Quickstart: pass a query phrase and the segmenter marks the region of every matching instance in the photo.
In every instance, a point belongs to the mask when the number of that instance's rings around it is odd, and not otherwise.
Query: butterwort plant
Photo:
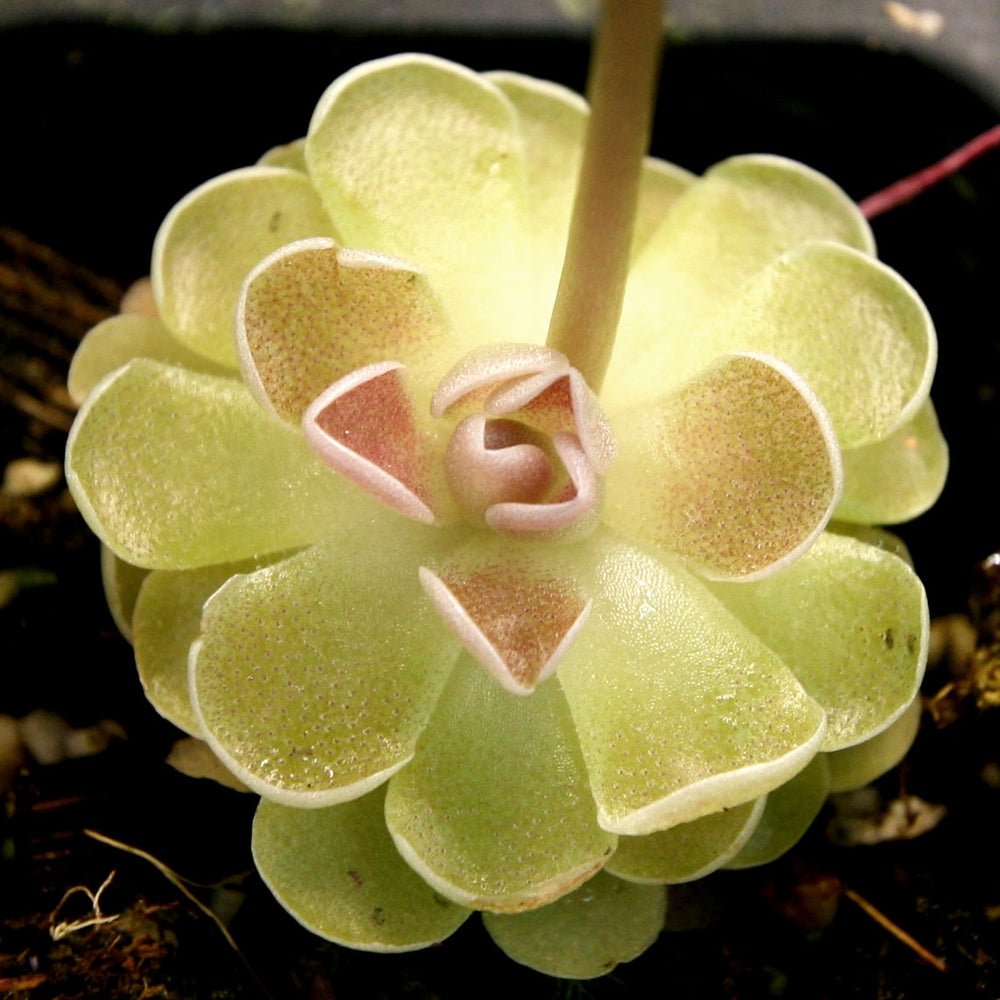
[[[354,948],[395,952],[439,943],[479,910],[490,934],[512,958],[555,976],[591,978],[644,951],[663,929],[668,885],[776,858],[800,837],[830,791],[863,784],[897,762],[914,736],[928,628],[925,595],[900,543],[879,527],[920,514],[940,492],[948,459],[928,395],[937,352],[931,320],[916,293],[876,256],[868,222],[836,184],[803,165],[770,155],[736,155],[698,176],[645,154],[659,52],[660,2],[609,0],[601,13],[587,100],[551,83],[508,72],[480,74],[432,56],[400,55],[355,67],[322,95],[305,137],[195,189],[169,213],[154,241],[151,276],[156,307],[105,320],[81,343],[69,380],[81,407],[68,444],[67,473],[78,506],[106,547],[106,579],[151,702],[260,797],[251,839],[259,874],[284,906],[314,933]]]

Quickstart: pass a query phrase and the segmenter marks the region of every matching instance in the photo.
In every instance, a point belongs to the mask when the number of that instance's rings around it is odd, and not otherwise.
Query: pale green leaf
[[[709,321],[740,295],[745,283],[781,255],[807,241],[831,240],[868,253],[874,249],[870,228],[852,201],[825,176],[790,160],[768,155],[738,156],[715,165],[678,198],[660,226],[649,237],[631,269],[615,350],[603,395],[609,411],[654,396],[692,376],[716,355],[735,350],[767,351],[797,365],[767,345],[740,336],[740,330],[711,326]]]
[[[191,704],[188,680],[188,663],[190,646],[200,635],[202,609],[207,599],[232,576],[259,568],[256,560],[180,571],[156,570],[148,574],[136,601],[133,619],[135,658],[140,680],[147,698],[161,715],[190,734],[200,737],[201,729]]]
[[[197,737],[187,736],[174,741],[166,758],[168,765],[187,777],[212,781],[224,787],[243,793],[250,793],[250,789],[225,766],[214,753],[205,741]]]
[[[852,791],[867,784],[901,762],[912,745],[919,729],[922,711],[921,699],[917,696],[893,724],[867,741],[863,743],[826,755],[830,771],[830,792]]]
[[[747,241],[739,248],[726,247],[724,252],[747,261],[748,267],[793,245],[813,239],[830,239],[870,254],[875,252],[874,238],[868,222],[852,199],[828,177],[799,162],[769,154],[752,154],[731,157],[712,166],[705,174],[706,190],[699,193],[706,206],[733,225],[739,219]],[[697,211],[690,217],[697,219],[702,213]]]
[[[118,556],[133,564],[150,568],[179,569],[216,564],[299,547],[325,535],[339,521],[357,516],[371,502],[314,457],[300,432],[264,415],[241,382],[193,372],[139,358],[109,377],[88,398],[73,427],[67,449],[67,482],[89,526]]]
[[[840,467],[838,450],[825,412],[796,374],[775,359],[753,355],[733,355],[718,359],[695,378],[656,401],[619,414],[614,421],[619,455],[607,476],[606,521],[633,538],[651,541],[686,558],[704,575],[718,579],[754,578],[775,571],[797,557],[823,529],[840,495]]]
[[[137,598],[143,582],[148,574],[148,570],[135,566],[119,558],[107,546],[101,544],[101,573],[104,592],[114,623],[126,640],[133,642],[132,619]]]
[[[323,809],[296,809],[262,799],[253,823],[252,850],[259,873],[279,902],[312,933],[347,947],[377,952],[400,952],[426,947],[444,940],[461,925],[471,912],[441,897],[403,861],[388,834],[383,813],[384,791],[378,789],[356,800]]]
[[[405,859],[440,893],[466,906],[503,911],[515,911],[539,906],[568,892],[601,867],[614,848],[617,838],[598,827],[586,774],[563,695],[555,679],[541,685],[527,697],[508,692],[467,654],[459,661],[420,742],[414,760],[391,779],[385,805],[388,828]]]
[[[521,914],[483,914],[484,925],[497,945],[512,959],[546,975],[568,979],[589,979],[607,974],[619,964],[636,958],[652,945],[661,931],[666,913],[666,891],[662,886],[640,885],[623,881],[603,872],[599,873],[571,893],[544,907]]]
[[[844,493],[835,513],[836,517],[865,524],[893,524],[907,521],[921,514],[934,504],[943,489],[948,469],[948,448],[939,428],[933,405],[929,398],[911,419],[888,437],[874,444],[844,451],[842,455],[844,467]]]
[[[846,536],[826,532],[797,562],[770,578],[749,584],[712,584],[712,590],[742,622],[783,659],[812,697],[825,708],[829,722],[823,750],[835,750],[866,740],[892,723],[912,701],[923,675],[929,631],[926,597],[919,579],[905,562],[886,550]]]
[[[787,782],[768,794],[765,808],[753,834],[737,855],[727,863],[726,867],[736,869],[766,864],[779,857],[797,843],[819,813],[830,790],[829,755],[819,754],[806,768]]]
[[[67,388],[74,402],[81,405],[94,387],[107,375],[136,357],[145,357],[194,370],[223,375],[227,373],[226,369],[191,351],[176,339],[158,318],[135,313],[112,316],[98,324],[89,331],[74,354],[68,375]]]
[[[639,198],[631,251],[633,260],[641,255],[652,236],[660,227],[683,193],[698,180],[697,176],[682,168],[664,160],[648,156],[644,162],[640,180]]]
[[[868,255],[832,242],[811,242],[790,251],[749,282],[744,294],[716,320],[717,334],[706,337],[711,343],[731,343],[733,349],[749,346],[782,358],[806,380],[827,409],[843,449],[877,443],[914,417],[927,398],[937,359],[936,335],[929,314],[914,290],[895,272]]]
[[[179,202],[166,217],[154,241],[151,280],[162,319],[180,341],[199,354],[228,366],[235,363],[233,337],[236,302],[243,281],[252,268],[269,253],[294,240],[334,234],[330,222],[307,176],[293,169],[256,165],[221,175],[195,189]]]
[[[435,291],[441,296],[453,327],[469,347],[486,341],[543,340],[546,330],[531,330],[531,261],[522,250],[523,225],[527,226],[523,145],[514,106],[493,83],[462,67],[428,55],[400,55],[361,65],[336,80],[320,100],[310,124],[305,153],[310,175],[344,244],[404,258],[426,272]]]
[[[914,565],[912,557],[905,543],[900,537],[881,527],[853,522],[831,520],[827,530],[833,533],[853,538],[866,544],[883,550],[897,557],[912,568]]]
[[[605,867],[609,873],[628,880],[645,884],[685,883],[704,877],[725,864],[739,852],[754,832],[763,812],[767,796],[657,832],[639,837],[621,836],[615,853]]]
[[[440,533],[377,509],[369,522],[345,527],[332,525],[329,537],[297,555],[244,576],[233,577],[204,607],[201,638],[192,649],[190,683],[198,720],[213,750],[246,784],[263,795],[295,806],[318,807],[353,799],[377,786],[408,761],[458,653],[458,645],[427,606],[416,571],[441,542]]]
[[[530,222],[524,233],[524,252],[531,255],[530,273],[534,283],[530,329],[542,333],[547,329],[562,268],[589,111],[585,100],[574,92],[549,82],[511,72],[496,72],[483,75],[504,93],[516,108],[518,128],[524,145],[526,180],[525,208]],[[514,338],[508,335],[504,339],[523,339],[521,334]]]
[[[618,833],[641,835],[693,820],[768,793],[805,766],[822,743],[825,715],[781,661],[672,557],[660,552],[657,557],[601,534],[592,541],[597,559],[594,605],[588,623],[566,655],[557,675],[571,708],[603,826]]]
[[[265,152],[258,160],[258,165],[285,168],[299,171],[304,174],[308,173],[305,161],[305,137],[273,147]]]

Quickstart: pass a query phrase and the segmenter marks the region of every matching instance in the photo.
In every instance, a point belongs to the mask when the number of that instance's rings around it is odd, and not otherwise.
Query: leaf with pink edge
[[[919,579],[905,561],[881,548],[848,536],[825,532],[805,555],[781,573],[751,584],[711,584],[711,589],[729,609],[783,659],[812,697],[827,710],[828,727],[823,750],[836,750],[866,740],[892,723],[912,701],[923,675],[929,631],[927,600]]]
[[[711,579],[752,579],[773,572],[797,558],[824,528],[840,496],[840,455],[824,410],[798,376],[780,361],[760,355],[733,355],[719,359],[696,378],[655,402],[617,416],[619,458],[608,474],[605,521],[631,537],[651,541],[684,557]]]
[[[753,834],[764,810],[767,796],[761,798],[641,837],[620,836],[618,847],[605,868],[609,873],[628,880],[644,884],[676,884],[700,879],[723,866],[740,851]]]
[[[462,924],[471,912],[441,897],[408,866],[396,850],[386,828],[384,817],[384,790],[378,789],[356,800],[323,809],[297,809],[262,799],[253,823],[252,851],[260,875],[280,903],[312,933],[347,947],[376,952],[401,952],[426,947],[444,940]]]
[[[320,238],[301,241],[282,248],[254,267],[241,292],[236,313],[236,340],[239,363],[248,386],[260,404],[284,420],[298,423],[308,405],[327,387],[350,372],[376,362],[394,361],[408,367],[416,386],[424,388],[426,397],[419,400],[420,413],[429,407],[429,388],[458,353],[453,335],[425,276],[405,262],[365,251],[339,248],[333,240]]]
[[[458,653],[458,644],[428,608],[417,578],[417,565],[434,557],[439,535],[373,507],[369,522],[334,528],[328,537],[296,555],[245,576],[234,577],[205,604],[201,637],[191,650],[190,679],[192,698],[201,728],[213,751],[251,788],[270,799],[301,807],[318,807],[354,799],[385,781],[408,761]]]
[[[432,56],[406,54],[364,64],[339,77],[323,95],[313,115],[306,144],[306,158],[312,179],[344,245],[362,247],[408,260],[425,270],[466,348],[484,342],[523,339],[533,320],[531,260],[523,251],[524,227],[532,224],[526,212],[524,150],[515,107],[493,83],[463,67]]]
[[[843,451],[844,477],[844,492],[835,514],[836,518],[867,524],[896,524],[917,517],[935,503],[944,486],[949,464],[947,444],[940,431],[932,403],[929,398],[911,420],[877,443]]]
[[[222,375],[229,374],[232,370],[216,364],[190,350],[174,337],[159,318],[135,313],[112,316],[91,328],[74,354],[67,380],[67,387],[71,397],[77,405],[82,405],[90,391],[107,375],[137,357],[146,357],[192,370]]]
[[[67,446],[67,482],[90,528],[120,557],[133,564],[150,568],[181,569],[227,562],[306,545],[328,533],[331,525],[351,516],[371,503],[314,458],[300,432],[264,416],[243,385],[231,379],[191,372],[147,359],[137,359],[104,380],[89,397],[75,422]]]
[[[225,365],[234,365],[233,325],[237,299],[244,277],[265,256],[289,242],[308,237],[333,235],[333,228],[307,176],[293,169],[256,165],[226,173],[198,187],[182,199],[165,218],[154,241],[151,277],[162,320],[182,343],[198,353]]]
[[[747,868],[768,863],[778,858],[796,844],[820,812],[830,790],[830,780],[827,754],[818,754],[808,766],[784,784],[768,794],[762,815],[752,835],[742,849],[726,863],[725,867],[733,869]]]
[[[483,407],[494,416],[516,410],[520,403],[493,412],[489,404],[498,394],[503,399],[511,389],[523,391],[522,387],[540,375],[566,375],[571,370],[568,360],[562,353],[544,345],[515,342],[506,342],[482,345],[466,353],[446,371],[436,386],[432,399],[431,412],[437,418],[449,412],[463,414]]]
[[[617,837],[598,828],[586,774],[564,698],[555,680],[539,686],[527,699],[508,692],[466,654],[459,661],[417,749],[416,758],[390,780],[386,801],[387,825],[402,855],[435,890],[461,904],[475,908],[511,912],[540,906],[568,892],[599,869],[613,850]]]
[[[640,885],[623,881],[603,872],[599,873],[569,894],[542,908],[519,914],[484,913],[483,922],[492,939],[511,959],[544,974],[565,979],[592,979],[607,974],[620,964],[638,957],[652,945],[662,930],[667,908],[667,892],[662,886]]]
[[[565,656],[557,675],[571,709],[603,827],[621,834],[644,835],[764,796],[804,767],[822,744],[826,716],[782,662],[675,559],[665,553],[650,554],[605,534],[594,537],[594,603],[587,625]]]

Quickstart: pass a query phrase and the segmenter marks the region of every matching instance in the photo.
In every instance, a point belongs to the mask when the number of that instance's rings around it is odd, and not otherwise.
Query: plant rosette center
[[[442,451],[438,434],[421,420],[402,363],[378,362],[350,372],[321,393],[306,409],[302,419],[306,439],[323,462],[391,509],[420,523],[446,525],[458,519],[514,539],[580,536],[598,526],[599,477],[614,458],[614,440],[607,421],[581,375],[557,351],[534,345],[496,345],[473,351],[443,377],[431,396],[430,415],[437,420],[450,415],[452,430]],[[446,570],[444,576],[423,565],[419,575],[428,597],[461,642],[510,692],[528,693],[552,673],[590,609],[573,581],[550,577],[531,608],[520,607],[513,622],[509,600],[527,581],[503,561],[470,572]]]
[[[198,187],[169,213],[153,246],[154,307],[124,312],[93,329],[74,358],[69,387],[82,406],[68,445],[67,475],[79,507],[106,547],[105,583],[151,701],[262,798],[253,831],[257,867],[279,900],[314,932],[353,947],[398,951],[442,941],[475,909],[509,955],[558,976],[596,976],[645,949],[662,929],[666,884],[769,860],[795,843],[831,789],[859,785],[894,764],[911,740],[928,633],[925,594],[897,541],[879,528],[921,513],[941,490],[948,457],[928,395],[936,358],[933,325],[914,290],[876,258],[869,225],[844,192],[814,170],[774,156],[736,156],[697,176],[652,157],[644,162],[617,343],[598,398],[567,356],[544,344],[567,240],[588,115],[586,102],[558,86],[511,73],[480,74],[432,57],[405,55],[360,66],[334,82],[317,106],[306,138]]]
[[[391,509],[423,523],[448,523],[458,511],[471,523],[521,538],[555,536],[588,521],[594,525],[600,476],[614,457],[614,442],[606,419],[584,380],[557,351],[533,345],[501,345],[472,352],[441,380],[432,397],[430,411],[435,419],[471,410],[452,430],[443,454],[435,453],[435,434],[424,431],[407,384],[405,367],[397,362],[376,363],[352,372],[325,390],[307,409],[303,417],[305,436],[315,451],[333,469],[353,481]]]

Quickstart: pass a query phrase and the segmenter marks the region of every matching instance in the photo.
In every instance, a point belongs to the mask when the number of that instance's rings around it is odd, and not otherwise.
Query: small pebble
[[[929,803],[913,795],[897,798],[884,805],[872,785],[863,789],[831,796],[836,813],[827,828],[827,837],[840,846],[871,845],[889,841],[914,839],[934,829],[947,814],[946,806]]]
[[[900,2],[891,0],[883,5],[886,13],[896,26],[903,30],[931,39],[938,37],[945,28],[945,18],[940,12],[930,9],[918,10]]]
[[[46,462],[26,457],[13,460],[5,467],[2,484],[2,491],[9,496],[22,498],[37,496],[51,489],[61,480],[62,468],[58,462]]]

